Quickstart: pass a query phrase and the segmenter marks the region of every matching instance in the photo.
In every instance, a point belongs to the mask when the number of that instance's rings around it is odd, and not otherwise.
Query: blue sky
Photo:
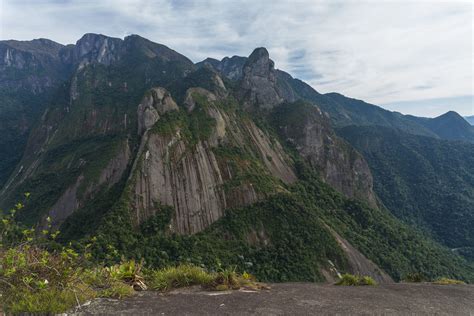
[[[26,39],[46,37],[64,44],[73,43],[87,32],[101,33],[121,38],[129,34],[138,34],[168,46],[196,61],[209,57],[219,58],[235,55],[247,56],[255,47],[266,46],[276,66],[307,82],[320,92],[335,91],[398,111],[421,116],[435,116],[452,109],[464,115],[474,115],[473,40],[473,4],[469,1],[327,1],[304,0],[288,1],[270,0],[266,1],[248,0],[229,1],[221,0],[158,0],[154,1],[136,0],[34,0],[0,0],[0,39]]]

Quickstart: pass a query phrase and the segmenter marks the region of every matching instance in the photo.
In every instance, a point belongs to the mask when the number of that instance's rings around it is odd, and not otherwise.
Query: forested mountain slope
[[[422,227],[433,234],[437,240],[472,257],[474,246],[474,146],[468,143],[444,141],[432,138],[412,135],[388,128],[376,127],[362,127],[350,126],[338,130],[338,134],[342,136],[361,152],[367,160],[374,177],[374,189],[385,205],[398,217],[416,226]]]
[[[20,52],[29,56],[3,65],[10,73],[19,73],[27,60],[33,60],[34,65],[60,65],[57,77],[53,66],[49,97],[39,104],[28,103],[37,111],[25,131],[21,154],[5,169],[4,179],[8,178],[0,192],[0,207],[9,208],[26,192],[30,193],[29,201],[16,216],[22,222],[40,229],[49,223],[61,232],[59,241],[79,243],[97,236],[93,254],[97,259],[118,260],[123,256],[144,259],[151,265],[160,266],[189,261],[215,269],[223,265],[237,265],[238,269],[252,272],[262,279],[279,281],[302,280],[323,280],[334,264],[339,270],[357,272],[358,262],[352,262],[340,238],[360,251],[362,260],[370,260],[379,267],[366,273],[382,278],[384,271],[397,280],[411,273],[422,273],[430,277],[447,276],[468,280],[474,280],[474,267],[462,258],[396,218],[380,204],[373,190],[372,174],[365,158],[336,134],[326,108],[343,106],[333,99],[318,93],[306,84],[275,68],[266,48],[256,48],[248,58],[233,57],[219,61],[212,60],[196,65],[179,53],[135,35],[120,39],[94,34],[87,34],[74,45],[63,46],[50,43],[48,50],[34,41],[25,43],[2,42],[7,48],[3,57]],[[32,66],[33,77],[23,77],[20,86],[43,73]],[[14,91],[10,85],[15,76],[5,76],[5,91]],[[9,121],[9,117],[0,112],[0,120]],[[106,249],[113,249],[114,259]],[[30,85],[34,93],[37,85]]]

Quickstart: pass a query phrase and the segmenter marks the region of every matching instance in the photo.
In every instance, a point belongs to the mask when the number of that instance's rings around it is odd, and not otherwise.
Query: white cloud
[[[471,2],[413,1],[274,1],[173,0],[106,0],[102,1],[56,0],[43,1],[23,0],[0,0],[0,38],[27,39],[45,37],[64,43],[73,43],[87,31],[119,37],[135,33],[169,46],[196,61],[209,57],[221,58],[228,55],[247,55],[257,46],[267,46],[277,67],[305,80],[321,92],[335,91],[378,104],[394,103],[399,101],[454,97],[473,94],[473,6]],[[472,105],[466,104],[466,112],[473,112]]]

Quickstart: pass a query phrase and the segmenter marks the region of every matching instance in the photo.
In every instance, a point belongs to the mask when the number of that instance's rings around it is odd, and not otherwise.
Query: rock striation
[[[167,134],[153,132],[149,127],[142,135],[142,150],[131,183],[133,190],[133,201],[132,206],[135,220],[138,225],[160,210],[160,205],[168,205],[173,207],[175,211],[172,224],[173,231],[182,234],[191,234],[203,230],[222,216],[226,208],[246,205],[252,203],[265,196],[249,182],[238,183],[234,188],[226,190],[225,184],[237,180],[238,175],[233,166],[234,161],[227,161],[214,152],[219,146],[229,144],[242,148],[250,149],[255,158],[264,164],[263,171],[285,183],[290,183],[296,180],[289,158],[278,143],[272,144],[268,136],[251,121],[241,122],[235,113],[224,111],[216,105],[218,97],[202,88],[190,88],[186,94],[186,111],[192,112],[197,102],[196,98],[204,97],[209,104],[205,110],[207,116],[215,120],[215,124],[208,139],[190,145],[184,135],[185,131],[178,126],[171,133]],[[145,115],[139,115],[144,121],[138,125],[146,127],[149,120]],[[137,110],[143,113],[143,103]],[[159,117],[155,124],[159,122]]]

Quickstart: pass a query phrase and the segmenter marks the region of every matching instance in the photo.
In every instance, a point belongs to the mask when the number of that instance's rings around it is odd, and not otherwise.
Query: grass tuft
[[[368,276],[361,276],[349,274],[343,274],[340,279],[336,284],[336,285],[347,286],[373,286],[377,285],[377,282],[372,278]]]
[[[194,285],[201,285],[209,283],[213,280],[214,276],[203,269],[199,267],[187,264],[183,264],[175,267],[169,267],[158,270],[149,271],[146,279],[151,289],[162,291],[167,291],[172,289]]]

